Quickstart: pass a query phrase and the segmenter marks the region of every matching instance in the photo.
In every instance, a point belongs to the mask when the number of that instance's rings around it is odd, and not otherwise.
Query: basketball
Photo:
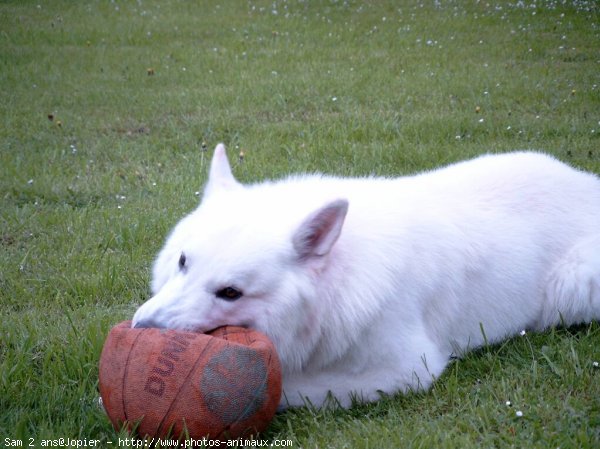
[[[140,438],[231,439],[253,435],[265,430],[275,414],[281,396],[282,384],[280,363],[273,345],[267,337],[256,331],[229,326],[219,328],[208,334],[151,328],[133,329],[129,320],[112,327],[102,350],[99,366],[99,387],[103,405],[111,422],[117,431],[125,427]]]

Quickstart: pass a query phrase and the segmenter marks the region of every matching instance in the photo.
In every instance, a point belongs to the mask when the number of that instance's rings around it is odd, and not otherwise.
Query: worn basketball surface
[[[230,326],[219,328],[209,334],[150,328],[132,329],[130,320],[114,326],[107,337],[100,359],[99,385],[104,407],[115,429],[127,428],[135,431],[138,437],[207,438],[221,439],[245,436],[263,431],[273,418],[281,396],[282,382],[280,365],[274,346],[267,337],[256,331]]]

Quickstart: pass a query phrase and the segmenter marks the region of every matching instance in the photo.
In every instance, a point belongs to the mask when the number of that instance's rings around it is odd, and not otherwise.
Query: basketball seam
[[[244,421],[245,420],[240,420],[240,417],[244,416],[248,411],[258,396],[258,392],[262,389],[263,385],[265,387],[265,391],[268,391],[267,387],[269,376],[269,368],[272,356],[269,354],[266,367],[265,375],[263,378],[262,382],[259,387],[255,389],[255,393],[252,397],[252,401],[250,401],[243,411],[238,414],[238,417],[229,427]]]
[[[182,387],[184,386],[195,371],[196,368],[202,358],[202,355],[210,348],[216,344],[211,340],[209,340],[207,345],[202,350],[199,354],[196,360],[181,385],[175,396],[169,405],[169,407],[164,414],[162,419],[157,428],[157,434],[160,435],[161,429],[166,419],[173,407],[180,394],[183,389]]]
[[[129,364],[131,355],[134,350],[138,340],[141,336],[148,329],[142,329],[135,338],[132,345],[131,344],[131,349],[128,353],[123,377],[122,388],[122,398],[123,414],[125,418],[125,421],[129,422],[128,421],[125,397],[127,389],[126,388],[126,384],[128,377]]]

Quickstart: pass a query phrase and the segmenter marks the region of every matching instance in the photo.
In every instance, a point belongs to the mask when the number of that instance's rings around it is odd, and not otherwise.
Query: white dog
[[[374,178],[345,179],[319,175],[297,176],[278,181],[243,186],[233,178],[223,145],[217,145],[200,206],[176,226],[154,264],[152,287],[154,296],[138,309],[133,319],[134,327],[164,327],[205,332],[225,324],[254,328],[267,334],[276,346],[284,371],[284,395],[281,406],[324,405],[331,393],[343,407],[351,405],[353,397],[366,401],[378,400],[380,394],[426,388],[443,372],[450,358],[487,343],[497,342],[526,329],[536,330],[600,319],[600,178],[569,167],[546,155],[524,152],[482,157],[419,175],[394,179]]]

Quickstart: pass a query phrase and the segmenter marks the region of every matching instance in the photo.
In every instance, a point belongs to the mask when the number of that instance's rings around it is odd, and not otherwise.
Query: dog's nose
[[[133,324],[133,328],[164,328],[165,326],[159,322],[152,318],[147,318],[134,322]]]

